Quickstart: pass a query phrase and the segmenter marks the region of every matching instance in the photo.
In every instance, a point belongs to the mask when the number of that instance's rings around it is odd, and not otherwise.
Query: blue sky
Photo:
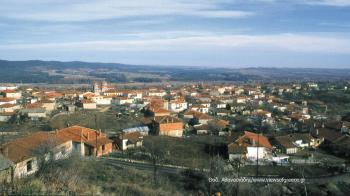
[[[277,67],[317,67],[350,68],[350,0],[126,0],[77,0],[0,0],[0,59],[15,60],[26,60],[33,59],[71,61],[75,60],[155,65],[177,65],[223,67],[254,67],[258,66]]]

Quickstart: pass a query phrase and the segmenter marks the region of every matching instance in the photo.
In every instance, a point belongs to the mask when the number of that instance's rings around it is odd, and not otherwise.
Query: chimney
[[[55,132],[56,136],[58,133],[58,129],[56,129]]]
[[[87,140],[90,140],[90,132],[88,132],[87,135]]]

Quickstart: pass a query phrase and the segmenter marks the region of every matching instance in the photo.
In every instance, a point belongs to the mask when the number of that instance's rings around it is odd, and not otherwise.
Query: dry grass
[[[169,177],[161,175],[159,177],[159,184],[155,187],[152,181],[153,177],[151,172],[147,172],[133,169],[123,169],[108,165],[101,161],[94,159],[88,159],[77,157],[69,158],[71,159],[53,163],[52,167],[40,171],[35,175],[25,179],[22,179],[16,182],[16,194],[29,195],[36,195],[40,194],[49,195],[66,195],[70,194],[83,195],[184,195],[175,183],[170,181]]]
[[[50,121],[50,126],[54,129],[59,129],[67,127],[67,125],[78,125],[91,128],[97,129],[101,129],[104,131],[117,131],[137,125],[141,124],[140,123],[139,119],[129,116],[119,119],[116,118],[116,113],[110,112],[106,112],[102,113],[97,111],[81,111],[73,114],[67,115],[61,115]]]
[[[208,146],[211,144],[215,145],[216,144],[223,144],[225,139],[221,137],[211,136],[196,136],[188,138],[178,138],[162,136],[149,136],[144,138],[145,144],[154,142],[155,143],[166,143],[166,145],[163,145],[165,153],[165,158],[164,162],[166,163],[185,166],[195,168],[208,168],[211,157],[208,151]]]

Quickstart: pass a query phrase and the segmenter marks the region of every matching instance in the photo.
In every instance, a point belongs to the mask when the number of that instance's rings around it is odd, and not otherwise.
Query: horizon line
[[[131,63],[113,62],[108,61],[108,62],[99,61],[73,60],[53,60],[31,59],[11,60],[5,59],[1,59],[0,57],[0,61],[17,62],[35,61],[50,62],[71,63],[77,62],[94,64],[92,63],[105,64],[117,64],[121,65],[140,66],[144,66],[148,67],[152,66],[159,67],[170,67],[175,68],[173,67],[186,68],[208,69],[219,69],[217,68],[224,69],[271,69],[317,69],[338,70],[350,70],[350,64],[349,67],[337,67],[315,66],[299,66],[295,67],[289,66],[272,66],[266,65],[268,66],[260,65],[250,65],[248,66],[244,65],[222,66],[223,65],[219,66],[211,65],[213,66],[205,65],[182,65],[178,64],[174,65],[168,64],[135,64]]]

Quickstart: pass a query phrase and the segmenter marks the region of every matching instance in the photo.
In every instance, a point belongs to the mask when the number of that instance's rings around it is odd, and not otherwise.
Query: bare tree
[[[242,156],[241,156],[238,158],[234,159],[231,161],[230,162],[231,165],[235,171],[234,172],[236,173],[236,177],[239,178],[241,166],[243,163]],[[236,185],[236,194],[234,195],[238,195],[239,187],[239,182],[237,182]]]
[[[146,152],[148,152],[154,168],[153,171],[153,177],[154,183],[156,186],[157,182],[157,178],[158,166],[164,159],[166,153],[164,149],[165,149],[164,147],[165,143],[160,141],[151,140],[147,140],[147,142],[145,142],[145,148]]]
[[[215,122],[209,121],[211,122],[208,122],[209,131],[214,135],[218,135],[221,130],[221,129]]]
[[[226,170],[228,164],[220,157],[218,156],[213,157],[210,162],[210,167],[209,174],[208,178],[215,179],[213,182],[210,182],[209,193],[211,195],[214,193],[220,192],[223,195],[233,195],[237,194],[235,184],[233,183],[223,181],[222,179],[227,178],[231,178],[235,177],[234,173],[230,172],[231,171]]]
[[[53,158],[54,158],[56,143],[57,143],[55,138],[54,137],[50,137],[49,139],[39,145],[34,149],[32,150],[32,154],[35,158],[36,157],[38,168],[40,170],[44,170],[52,165]]]

